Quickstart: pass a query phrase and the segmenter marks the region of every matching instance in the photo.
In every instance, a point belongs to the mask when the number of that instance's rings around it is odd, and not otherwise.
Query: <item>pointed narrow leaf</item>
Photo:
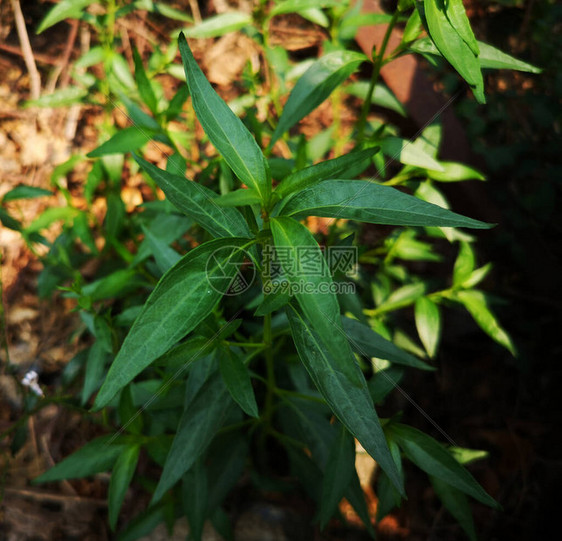
[[[135,126],[131,126],[117,132],[111,138],[86,155],[93,158],[114,154],[120,154],[135,151],[146,144],[152,139],[156,132],[147,128],[140,128]]]
[[[257,191],[253,189],[239,189],[232,192],[229,192],[217,198],[216,202],[220,207],[243,206],[257,204],[261,203],[261,199]]]
[[[143,226],[142,228],[147,242],[158,266],[162,273],[164,273],[181,259],[181,256],[163,240],[154,235],[149,229]]]
[[[142,60],[135,46],[133,48],[133,56],[135,68],[135,79],[140,96],[142,100],[147,106],[150,111],[154,114],[158,113],[157,108],[158,102],[143,65]]]
[[[478,325],[495,341],[510,351],[512,355],[516,356],[516,349],[510,337],[506,332],[499,324],[495,316],[488,307],[486,296],[482,291],[474,290],[465,290],[456,292],[453,298],[464,305],[464,306],[470,313]]]
[[[474,55],[479,56],[479,48],[464,7],[462,0],[447,0],[444,4],[446,17],[462,39],[470,48]]]
[[[31,186],[21,184],[23,185],[19,185],[5,193],[1,200],[2,203],[21,199],[25,199],[39,197],[49,196],[53,195],[53,192],[39,187]]]
[[[270,223],[276,249],[285,251],[285,255],[280,262],[286,277],[294,291],[294,295],[306,317],[321,336],[338,365],[338,369],[354,384],[359,386],[363,385],[364,380],[355,360],[341,324],[339,304],[335,295],[330,289],[333,283],[327,264],[317,242],[305,226],[290,218],[273,218]],[[306,260],[312,261],[320,268],[320,272],[308,272],[306,266]]]
[[[270,16],[273,16],[287,13],[291,13],[314,8],[336,6],[340,4],[340,0],[284,0],[284,1],[277,3],[270,12]]]
[[[264,202],[268,199],[271,188],[268,165],[254,138],[241,121],[218,95],[212,87],[195,61],[184,35],[180,34],[178,41],[186,76],[192,99],[193,106],[204,131],[239,179],[249,187],[256,189]]]
[[[322,492],[320,504],[319,519],[321,530],[325,527],[331,517],[336,509],[338,504],[344,496],[350,485],[355,469],[355,444],[353,439],[342,424],[337,436],[334,440],[332,444],[326,465],[322,488]]]
[[[441,333],[441,319],[438,305],[427,297],[421,297],[416,300],[415,307],[415,318],[416,326],[420,339],[430,358],[434,358],[437,351]]]
[[[379,147],[373,147],[363,150],[354,152],[329,160],[316,164],[291,174],[283,179],[283,180],[276,188],[274,193],[280,198],[282,198],[293,192],[302,190],[321,181],[338,176],[357,164],[369,159],[379,150]]]
[[[189,539],[195,541],[201,541],[205,521],[207,517],[208,509],[208,484],[206,468],[198,461],[191,470],[185,474],[182,483],[182,503],[190,526]]]
[[[404,493],[400,476],[389,450],[388,446],[364,379],[362,387],[357,387],[341,370],[311,326],[295,308],[289,305],[287,312],[292,335],[300,358],[314,383],[325,399],[334,413],[346,428],[356,437],[366,450],[380,465],[400,492]]]
[[[444,170],[441,173],[440,171],[428,170],[427,173],[429,178],[442,182],[453,182],[472,179],[485,180],[485,176],[477,170],[464,164],[453,162],[445,162],[441,161],[440,164]]]
[[[273,134],[269,145],[270,147],[289,129],[323,102],[332,92],[338,86],[352,74],[367,57],[362,54],[351,51],[335,51],[324,56],[316,61],[312,65],[297,82],[290,95],[285,106],[278,124]]]
[[[119,513],[129,485],[133,477],[137,465],[140,449],[140,445],[130,445],[123,450],[117,459],[113,468],[108,491],[108,507],[109,523],[112,530],[115,530]]]
[[[492,226],[483,222],[469,218],[424,201],[393,188],[362,180],[328,180],[306,189],[292,197],[279,213],[289,216],[317,216],[350,219],[369,223],[395,225],[461,227],[469,227],[479,229],[486,229]]]
[[[216,237],[237,237],[250,236],[250,232],[244,219],[238,210],[234,208],[220,208],[214,201],[218,197],[216,193],[198,183],[160,169],[141,158],[135,155],[134,158],[144,171],[156,182],[166,195],[169,201],[182,212],[194,220]]]
[[[478,58],[451,24],[445,13],[445,0],[424,0],[423,6],[430,36],[437,48],[446,59],[472,88],[475,97],[479,103],[485,103],[483,79]]]
[[[381,141],[382,150],[385,155],[406,165],[410,165],[443,172],[444,168],[440,163],[424,151],[420,145],[399,137],[388,137]]]
[[[38,35],[48,28],[65,19],[70,18],[75,19],[81,17],[84,8],[95,1],[93,0],[63,0],[51,8],[39,25],[36,31]]]
[[[120,439],[116,439],[111,434],[94,439],[80,449],[64,459],[46,472],[33,480],[33,484],[85,477],[110,470],[117,458],[127,446]]]
[[[458,287],[471,275],[475,267],[475,255],[470,243],[463,241],[459,243],[459,252],[454,264],[453,273],[453,284]]]
[[[344,330],[350,342],[353,349],[359,354],[370,357],[375,357],[387,360],[393,363],[425,370],[435,370],[433,367],[418,359],[396,346],[394,343],[384,338],[369,327],[354,319],[343,317],[342,320]]]
[[[251,382],[251,379],[247,368],[237,355],[231,351],[223,348],[218,352],[220,373],[234,401],[241,407],[244,412],[253,417],[258,418],[259,416],[258,408]]]
[[[485,504],[495,508],[499,508],[497,502],[489,495],[483,489],[469,472],[455,460],[451,454],[438,442],[428,435],[412,427],[396,423],[388,426],[388,430],[409,459],[425,472],[436,477]]]
[[[231,398],[220,374],[216,372],[213,376],[208,379],[184,412],[158,484],[153,496],[152,503],[158,502],[167,490],[171,488],[194,464],[202,455],[222,424],[225,415],[232,402]]]
[[[477,541],[477,537],[475,527],[469,502],[464,493],[434,476],[430,476],[430,480],[434,488],[435,492],[445,507],[457,521],[471,541]]]
[[[108,403],[116,393],[156,359],[166,352],[179,340],[199,324],[212,310],[229,286],[238,269],[236,265],[244,259],[237,249],[248,240],[230,238],[214,240],[201,245],[191,251],[163,276],[148,299],[126,338],[106,377],[105,381],[96,398],[94,408],[99,409]]]
[[[203,21],[183,30],[186,37],[200,39],[222,36],[228,33],[234,32],[246,26],[251,25],[252,21],[252,16],[248,13],[236,11],[230,11],[207,18]]]

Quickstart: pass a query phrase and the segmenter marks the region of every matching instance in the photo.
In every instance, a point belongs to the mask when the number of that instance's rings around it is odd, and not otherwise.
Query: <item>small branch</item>
[[[41,88],[40,76],[36,66],[25,23],[19,0],[11,0],[12,7],[17,31],[22,50],[23,56],[30,78],[31,99],[36,99],[40,98]]]

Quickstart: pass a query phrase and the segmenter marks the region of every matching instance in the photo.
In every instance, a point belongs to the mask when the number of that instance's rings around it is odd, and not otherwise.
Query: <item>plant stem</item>
[[[271,322],[272,318],[271,314],[266,314],[264,317],[264,322],[263,339],[265,346],[266,379],[267,383],[267,388],[265,402],[264,420],[270,425],[273,409],[273,401],[275,390],[275,384],[274,365],[272,343],[272,335]]]
[[[368,113],[370,109],[372,98],[376,84],[379,78],[381,69],[384,61],[384,57],[389,40],[393,29],[398,19],[399,13],[398,9],[396,9],[388,25],[379,51],[373,61],[373,71],[367,95],[363,104],[360,116],[357,125],[357,142],[359,145],[363,141],[367,118]]]

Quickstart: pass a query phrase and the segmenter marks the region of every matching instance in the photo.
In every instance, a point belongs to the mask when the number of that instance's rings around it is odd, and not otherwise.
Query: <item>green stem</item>
[[[388,25],[379,51],[374,60],[373,70],[367,95],[363,104],[359,120],[357,126],[357,143],[360,144],[363,142],[368,112],[370,110],[372,98],[376,84],[379,78],[381,69],[384,61],[384,57],[392,31],[398,19],[399,13],[398,9],[396,9]]]

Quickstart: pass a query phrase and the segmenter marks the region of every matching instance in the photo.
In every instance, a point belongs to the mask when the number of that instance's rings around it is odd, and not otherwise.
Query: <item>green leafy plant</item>
[[[243,122],[217,94],[197,64],[183,34],[177,39],[187,83],[170,102],[164,99],[135,51],[132,84],[147,113],[121,95],[135,125],[116,132],[88,155],[94,162],[84,190],[91,195],[105,182],[108,212],[102,227],[106,244],[120,256],[118,265],[106,256],[98,279],[87,283],[76,269],[84,254],[74,248],[77,239],[99,258],[88,213],[67,207],[65,216],[43,217],[24,230],[5,205],[20,197],[47,195],[21,186],[3,197],[0,218],[6,226],[22,229],[31,244],[50,219],[67,219],[67,229],[50,248],[46,293],[62,280],[72,280],[66,294],[77,299],[83,324],[96,341],[70,363],[84,368],[81,404],[87,405],[95,393],[94,410],[106,409],[106,427],[119,432],[95,439],[39,477],[36,482],[50,482],[112,470],[108,494],[110,527],[115,528],[125,495],[143,452],[163,470],[158,480],[141,477],[152,496],[150,507],[121,531],[120,539],[137,539],[161,521],[186,514],[193,539],[199,539],[207,518],[228,537],[223,502],[248,467],[255,485],[285,487],[271,461],[280,456],[291,474],[290,489],[299,485],[318,505],[317,521],[324,528],[345,496],[372,534],[373,528],[354,464],[354,438],[381,466],[377,484],[379,520],[405,498],[404,457],[428,474],[436,493],[472,540],[476,536],[467,496],[493,507],[498,506],[463,465],[475,457],[466,450],[445,446],[395,417],[380,420],[375,409],[401,380],[406,369],[435,370],[429,360],[437,355],[445,306],[462,305],[494,340],[515,353],[514,345],[493,316],[486,293],[475,288],[485,277],[491,266],[477,267],[472,237],[458,228],[488,229],[491,225],[450,211],[438,184],[484,177],[469,166],[439,160],[440,126],[434,122],[413,141],[402,139],[394,126],[369,121],[368,114],[373,99],[403,114],[401,106],[378,81],[381,66],[400,55],[415,52],[446,59],[470,86],[478,102],[485,102],[482,67],[507,67],[532,71],[536,69],[475,40],[461,1],[400,2],[394,13],[376,20],[387,25],[387,37],[373,58],[348,49],[349,37],[361,23],[355,10],[340,2],[296,2],[285,0],[268,11],[262,2],[253,15],[229,13],[190,27],[192,37],[214,36],[252,26],[267,55],[283,55],[269,45],[268,22],[277,15],[294,11],[333,30],[327,53],[311,63],[292,89],[281,112],[280,100],[289,82],[287,63],[267,64],[274,81],[266,103],[281,116],[265,123],[252,122],[253,100]],[[329,148],[342,144],[329,130],[308,142],[289,132],[324,100],[346,91],[365,98],[353,135],[356,144],[351,152],[321,161]],[[164,170],[135,154],[128,167],[141,169],[152,186],[161,188],[167,200],[144,203],[142,212],[128,216],[118,193],[127,151],[138,151],[151,138],[172,148]],[[203,176],[209,183],[186,180],[181,144],[189,136],[168,130],[168,122],[179,117],[189,94],[198,121],[220,156],[211,158]],[[414,273],[407,263],[440,261],[434,239],[445,239],[459,247],[450,283],[437,287],[435,278]],[[364,224],[389,226],[383,240],[373,247],[356,242]],[[70,2],[60,2],[42,24],[42,29],[68,16],[87,16]],[[345,84],[361,63],[371,63],[372,77],[366,86]],[[312,216],[331,219],[321,242],[302,221]],[[412,308],[419,342],[392,316]],[[405,21],[404,39],[395,51],[386,52],[391,28]],[[113,38],[109,30],[99,52],[90,51],[91,61],[106,54]],[[291,150],[291,159],[274,156],[279,140]],[[104,22],[118,15],[114,3],[109,3]],[[195,231],[197,242],[187,242],[186,231]],[[375,169],[379,178],[360,178]],[[429,37],[419,38],[424,27]]]

